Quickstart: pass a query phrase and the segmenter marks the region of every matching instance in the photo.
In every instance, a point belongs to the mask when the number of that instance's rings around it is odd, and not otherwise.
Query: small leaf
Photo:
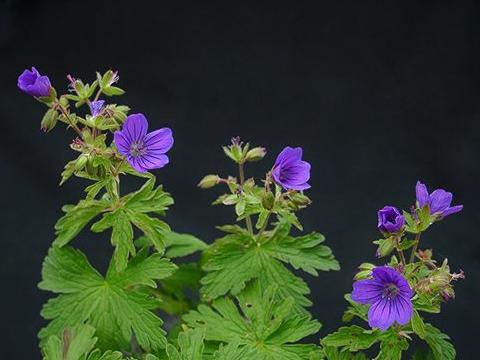
[[[422,339],[425,339],[426,334],[425,329],[425,325],[423,320],[418,313],[417,310],[414,310],[413,315],[411,321],[412,328],[415,333]]]
[[[166,256],[170,258],[177,257],[182,257],[190,255],[198,251],[202,251],[208,247],[204,242],[192,235],[188,234],[181,234],[170,231],[171,232],[165,232],[164,235],[165,246],[167,247]]]

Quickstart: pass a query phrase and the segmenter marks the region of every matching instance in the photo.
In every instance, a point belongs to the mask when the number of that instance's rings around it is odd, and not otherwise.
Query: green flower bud
[[[273,208],[275,200],[274,195],[271,191],[267,191],[269,192],[264,193],[262,197],[262,205],[265,209],[270,210]]]
[[[311,202],[310,198],[303,194],[298,192],[296,192],[291,195],[291,199],[294,204],[298,206],[306,206],[311,204]]]
[[[245,158],[246,161],[248,161],[252,162],[261,160],[266,154],[266,149],[262,147],[255,147],[247,152]]]
[[[41,128],[44,132],[48,132],[54,128],[57,122],[59,113],[54,109],[49,109],[45,114],[41,122]]]
[[[379,245],[377,249],[376,254],[377,258],[387,256],[392,253],[392,252],[395,248],[395,243],[393,237],[390,237],[386,239],[380,239],[376,241],[373,242],[378,245]]]
[[[206,189],[211,188],[218,184],[220,179],[218,175],[207,175],[196,185],[203,189]]]
[[[82,170],[87,163],[89,156],[85,154],[81,154],[77,159],[74,167],[76,171],[81,170]]]

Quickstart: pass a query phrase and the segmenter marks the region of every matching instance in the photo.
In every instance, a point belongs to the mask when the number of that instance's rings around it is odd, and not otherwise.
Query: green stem
[[[78,128],[78,127],[72,120],[70,117],[70,115],[67,110],[67,109],[63,108],[65,107],[59,103],[57,103],[57,107],[65,117],[66,118],[68,123],[77,133],[82,139],[83,137],[82,131]]]
[[[102,89],[100,88],[97,92],[95,97],[94,100],[95,101],[97,101],[100,97],[102,93]]]
[[[418,232],[415,237],[415,242],[410,255],[409,263],[411,263],[414,261],[416,252],[417,252],[418,247],[421,235],[421,232]]]
[[[397,235],[396,234],[394,238],[395,244],[395,246],[398,254],[400,258],[401,263],[405,266],[406,264],[406,260],[403,252],[400,248],[399,236]]]
[[[243,163],[239,163],[239,172],[240,184],[242,188],[242,192],[243,191],[243,187],[245,180],[244,170]],[[246,222],[247,229],[249,233],[253,238],[253,227],[251,218],[248,214],[245,219],[247,221]]]
[[[272,213],[271,209],[267,214],[267,216],[262,226],[257,235],[257,240],[260,240],[261,236],[266,229],[266,228],[268,225],[269,219]]]

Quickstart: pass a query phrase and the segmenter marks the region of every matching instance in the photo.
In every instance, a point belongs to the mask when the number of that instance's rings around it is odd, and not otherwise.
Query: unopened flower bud
[[[218,184],[218,183],[220,179],[218,175],[207,175],[196,185],[203,189],[206,189],[211,188]]]
[[[262,197],[262,205],[265,209],[270,210],[273,208],[275,200],[273,193],[271,191],[267,191],[269,192],[264,193]]]
[[[48,97],[51,92],[51,84],[49,79],[46,75],[41,75],[35,67],[32,67],[31,70],[26,69],[18,78],[17,85],[20,90],[29,95],[37,97]]]
[[[291,195],[291,199],[295,205],[300,206],[306,206],[311,204],[311,201],[309,197],[299,192],[296,192]]]
[[[419,250],[418,252],[418,256],[419,256],[421,260],[426,261],[431,260],[433,254],[431,249],[428,249],[424,250]]]
[[[393,233],[397,233],[401,231],[405,223],[404,217],[396,207],[390,206],[386,206],[378,211],[378,224],[377,226],[380,231],[385,234]]]
[[[393,238],[391,237],[390,237],[386,239],[380,239],[374,242],[375,243],[379,245],[377,249],[376,254],[377,258],[387,256],[392,253],[392,252],[395,248],[395,243]]]
[[[87,163],[89,156],[85,154],[81,154],[77,159],[75,163],[75,170],[82,170]]]
[[[266,154],[266,149],[262,147],[255,147],[247,152],[245,159],[247,161],[248,161],[252,162],[261,160]]]
[[[52,130],[55,126],[57,122],[58,116],[58,112],[54,109],[49,109],[45,114],[41,122],[41,129],[45,132]]]

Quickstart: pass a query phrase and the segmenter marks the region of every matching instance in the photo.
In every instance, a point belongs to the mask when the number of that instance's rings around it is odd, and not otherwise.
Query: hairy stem
[[[401,263],[405,266],[406,264],[405,256],[404,255],[403,250],[400,249],[400,246],[399,237],[397,234],[394,238],[395,244],[396,249],[398,254],[400,258]]]
[[[83,137],[82,131],[78,128],[78,127],[72,120],[69,113],[65,107],[59,103],[58,103],[57,107],[65,117],[66,118],[68,123],[77,133],[82,139]]]
[[[421,235],[421,232],[418,232],[415,237],[415,242],[410,255],[409,263],[411,263],[413,262],[415,258],[415,254],[417,251]]]
[[[268,225],[270,216],[271,216],[272,211],[270,210],[267,214],[267,216],[262,226],[257,235],[257,239],[260,240],[261,236],[266,229],[266,228]]]
[[[243,187],[245,180],[244,169],[244,165],[243,163],[239,163],[239,174],[240,184],[242,188],[242,192],[243,191]],[[248,214],[245,219],[246,221],[247,230],[253,238],[253,229],[251,217]]]

